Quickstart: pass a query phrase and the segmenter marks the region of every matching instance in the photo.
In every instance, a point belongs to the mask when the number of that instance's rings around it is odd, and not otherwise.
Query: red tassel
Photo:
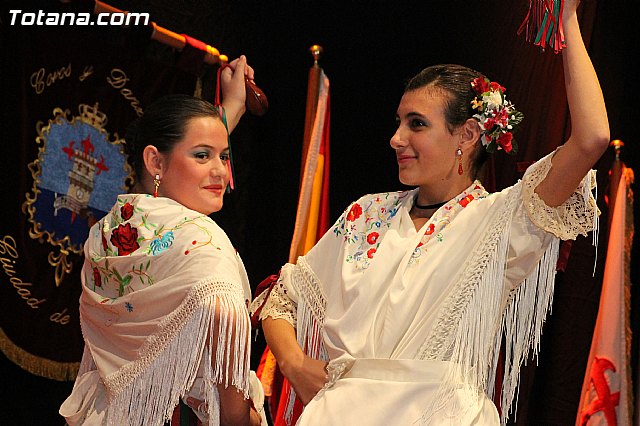
[[[519,35],[524,31],[526,40],[543,49],[544,51],[547,46],[553,47],[555,53],[559,53],[566,45],[564,39],[562,24],[562,16],[564,5],[564,0],[530,0],[529,10],[517,33]]]

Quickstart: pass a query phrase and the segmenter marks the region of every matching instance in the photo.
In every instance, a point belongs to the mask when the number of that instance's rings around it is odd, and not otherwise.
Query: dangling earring
[[[158,189],[160,185],[160,178],[159,174],[156,174],[153,181],[154,185],[154,188],[153,197],[156,198],[158,197]]]
[[[461,175],[463,174],[462,157],[462,151],[459,147],[456,152],[456,154],[458,157],[459,163],[458,170],[458,174]]]

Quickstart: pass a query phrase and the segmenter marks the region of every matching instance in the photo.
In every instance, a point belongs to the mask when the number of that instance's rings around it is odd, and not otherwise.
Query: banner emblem
[[[36,142],[39,147],[37,159],[28,165],[33,179],[32,193],[27,193],[22,208],[30,224],[29,237],[51,244],[58,252],[50,251],[48,261],[55,269],[55,282],[58,287],[66,274],[71,272],[73,264],[66,259],[69,253],[81,254],[90,227],[107,213],[119,194],[127,192],[127,185],[132,184],[132,171],[127,162],[123,147],[124,140],[119,138],[116,132],[112,138],[106,130],[107,116],[99,110],[97,102],[94,106],[79,104],[79,116],[71,117],[70,111],[57,108],[53,110],[54,117],[46,124],[38,121]]]
[[[608,425],[617,425],[617,421],[616,408],[619,404],[620,398],[620,391],[612,393],[605,374],[607,370],[616,373],[615,365],[607,358],[595,356],[592,367],[590,381],[597,398],[593,399],[583,411],[580,424],[584,426],[594,414],[601,411],[605,418]]]

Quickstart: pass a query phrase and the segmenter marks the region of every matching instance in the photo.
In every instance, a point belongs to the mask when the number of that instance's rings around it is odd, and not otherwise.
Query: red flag
[[[615,197],[609,201],[612,208],[610,223],[610,232],[599,311],[595,328],[575,426],[602,426],[629,425],[632,418],[632,393],[630,375],[630,342],[631,334],[629,326],[630,270],[630,253],[633,236],[633,195],[630,189],[633,178],[632,170],[623,166]]]

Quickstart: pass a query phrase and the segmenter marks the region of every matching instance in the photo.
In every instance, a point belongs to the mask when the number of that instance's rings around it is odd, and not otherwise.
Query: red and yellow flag
[[[316,62],[309,72],[304,140],[302,156],[299,196],[294,231],[289,254],[289,263],[295,263],[298,257],[307,253],[329,228],[329,131],[330,123],[329,80]],[[293,407],[287,407],[291,391],[290,385],[277,368],[277,363],[268,346],[262,356],[257,374],[261,381],[267,398],[274,426],[294,425],[303,409],[301,402],[296,398]]]
[[[329,80],[320,68],[319,73],[317,103],[311,112],[315,111],[313,122],[308,139],[303,150],[303,162],[295,227],[290,249],[289,262],[295,263],[298,257],[307,253],[328,229],[329,223],[329,124],[330,120],[329,107]],[[307,114],[311,108],[307,106]]]

